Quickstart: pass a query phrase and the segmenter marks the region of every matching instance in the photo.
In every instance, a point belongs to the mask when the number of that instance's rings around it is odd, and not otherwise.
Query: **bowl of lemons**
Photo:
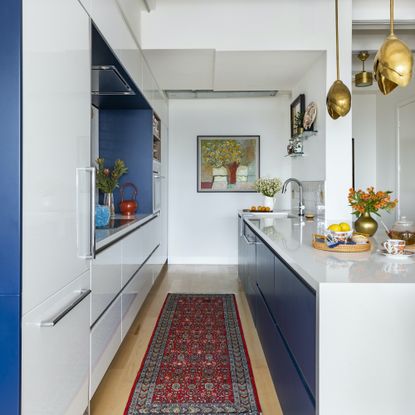
[[[346,243],[352,239],[353,233],[349,224],[344,222],[337,224],[331,224],[327,229],[327,233],[326,237],[327,237],[333,241],[333,242]]]

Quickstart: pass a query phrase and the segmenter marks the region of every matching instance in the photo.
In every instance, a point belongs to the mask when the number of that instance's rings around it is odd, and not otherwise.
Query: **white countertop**
[[[155,213],[153,214],[137,214],[133,216],[125,216],[118,214],[116,214],[114,219],[125,220],[125,224],[120,225],[116,228],[96,228],[95,232],[96,244],[96,251],[101,250],[109,244],[122,237],[133,230],[139,227],[153,218],[160,213]]]
[[[312,287],[318,292],[319,284],[328,283],[415,283],[415,259],[410,258],[400,259],[392,259],[375,252],[386,238],[385,232],[381,230],[372,238],[373,246],[372,251],[360,253],[342,253],[321,251],[313,248],[311,244],[313,233],[321,233],[324,228],[324,221],[310,221],[286,218],[282,215],[266,216],[260,219],[255,218],[242,214],[246,221],[273,250],[282,258]]]

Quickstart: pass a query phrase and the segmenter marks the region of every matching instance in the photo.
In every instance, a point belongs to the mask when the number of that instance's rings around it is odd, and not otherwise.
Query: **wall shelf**
[[[296,136],[291,139],[290,140],[290,141],[301,140],[305,140],[312,136],[313,136],[317,135],[318,131],[304,131],[304,132]]]
[[[289,157],[293,158],[304,157],[305,155],[305,153],[301,152],[303,153],[294,153],[285,155],[284,157]]]

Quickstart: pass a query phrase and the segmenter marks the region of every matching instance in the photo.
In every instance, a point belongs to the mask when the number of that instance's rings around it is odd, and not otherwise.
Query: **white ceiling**
[[[227,91],[278,90],[290,91],[302,77],[311,65],[324,53],[320,51],[225,51],[205,50],[170,50],[144,50],[145,55],[161,88],[165,90],[208,90]]]

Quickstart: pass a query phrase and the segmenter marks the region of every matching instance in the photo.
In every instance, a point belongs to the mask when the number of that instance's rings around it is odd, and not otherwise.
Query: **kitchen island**
[[[295,218],[272,216],[261,219],[255,216],[239,214],[239,273],[283,410],[285,414],[356,415],[395,415],[415,413],[415,300],[415,259],[389,259],[375,252],[384,238],[381,232],[372,239],[372,250],[364,253],[336,253],[315,250],[311,245],[312,233],[320,233],[324,227],[324,221],[309,222]]]

